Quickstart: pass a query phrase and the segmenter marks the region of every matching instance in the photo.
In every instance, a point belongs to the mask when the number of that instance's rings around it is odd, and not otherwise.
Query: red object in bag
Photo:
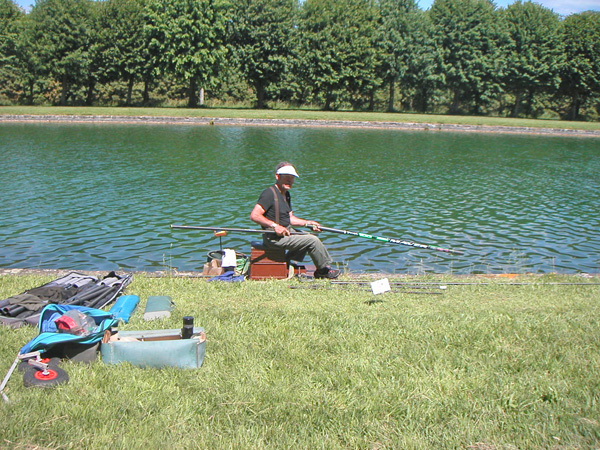
[[[67,313],[61,316],[57,319],[55,321],[58,331],[64,333],[68,333],[78,335],[83,334],[83,329],[82,325],[81,320],[77,320],[79,316]]]

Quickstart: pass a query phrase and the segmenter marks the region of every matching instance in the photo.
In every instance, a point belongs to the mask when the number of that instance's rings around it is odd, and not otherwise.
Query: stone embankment
[[[233,118],[151,116],[82,115],[0,115],[0,122],[77,123],[116,123],[139,124],[213,125],[240,126],[330,127],[339,128],[362,128],[421,131],[464,132],[526,134],[583,137],[600,137],[600,130],[589,130],[504,126],[423,123],[403,122],[355,121],[340,121],[289,119],[267,119]]]

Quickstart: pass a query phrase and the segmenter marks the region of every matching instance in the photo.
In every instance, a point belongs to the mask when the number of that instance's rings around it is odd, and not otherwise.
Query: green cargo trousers
[[[317,236],[307,233],[305,234],[296,234],[280,237],[273,234],[265,234],[263,237],[263,243],[268,248],[276,248],[288,250],[287,259],[301,262],[307,253],[311,258],[317,269],[331,266],[332,260],[326,248]]]

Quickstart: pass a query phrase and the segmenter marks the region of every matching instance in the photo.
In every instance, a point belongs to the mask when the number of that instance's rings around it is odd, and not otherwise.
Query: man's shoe
[[[315,279],[319,278],[326,279],[336,279],[340,274],[340,270],[339,270],[326,267],[316,270],[314,273],[314,277]]]

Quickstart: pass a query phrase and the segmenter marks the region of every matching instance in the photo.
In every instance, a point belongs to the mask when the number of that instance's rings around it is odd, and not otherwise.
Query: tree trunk
[[[34,91],[35,83],[33,79],[30,79],[28,83],[28,87],[27,104],[29,105],[33,105],[34,99]]]
[[[374,111],[375,105],[375,95],[374,91],[371,91],[369,94],[369,98],[368,111]]]
[[[481,110],[482,102],[480,97],[477,93],[477,95],[475,95],[473,108],[472,110],[474,115],[478,115],[476,116],[482,115]]]
[[[395,110],[394,106],[395,92],[395,83],[393,79],[389,79],[389,91],[388,106],[387,111],[390,112],[394,112]]]
[[[255,82],[255,87],[257,99],[256,108],[259,109],[264,109],[265,105],[265,87],[263,82],[259,80]]]
[[[569,115],[569,120],[575,121],[579,117],[580,101],[579,96],[578,94],[574,94],[572,98],[571,103]]]
[[[86,96],[86,100],[85,102],[87,106],[92,106],[94,98],[94,96],[95,80],[91,76],[88,82],[88,87]]]
[[[188,107],[192,108],[196,108],[198,105],[197,87],[197,83],[195,78],[191,78],[190,83],[188,95]]]
[[[149,105],[150,101],[149,91],[150,89],[150,81],[148,80],[144,80],[144,89],[142,94],[143,100],[144,105]]]
[[[453,99],[449,109],[449,113],[452,114],[458,114],[460,110],[460,105],[459,94],[455,92],[453,95]]]
[[[325,97],[325,104],[323,109],[326,111],[331,111],[331,107],[332,97],[330,93],[327,93]]]
[[[60,100],[59,102],[60,106],[66,106],[67,102],[67,99],[69,95],[70,86],[66,75],[63,75],[61,85],[61,93]]]
[[[131,105],[132,99],[132,93],[134,82],[134,76],[132,75],[130,75],[128,82],[127,94],[126,99],[126,105],[129,106]]]
[[[533,90],[529,90],[527,94],[526,105],[526,109],[525,111],[526,117],[531,117],[534,115],[533,112],[533,108],[534,92]]]
[[[522,95],[520,91],[516,93],[514,102],[513,106],[511,110],[510,117],[516,118],[518,116],[520,108],[521,99]]]
[[[413,107],[417,112],[422,113],[426,113],[428,108],[429,102],[429,91],[425,88],[418,88],[416,93],[414,97]]]

